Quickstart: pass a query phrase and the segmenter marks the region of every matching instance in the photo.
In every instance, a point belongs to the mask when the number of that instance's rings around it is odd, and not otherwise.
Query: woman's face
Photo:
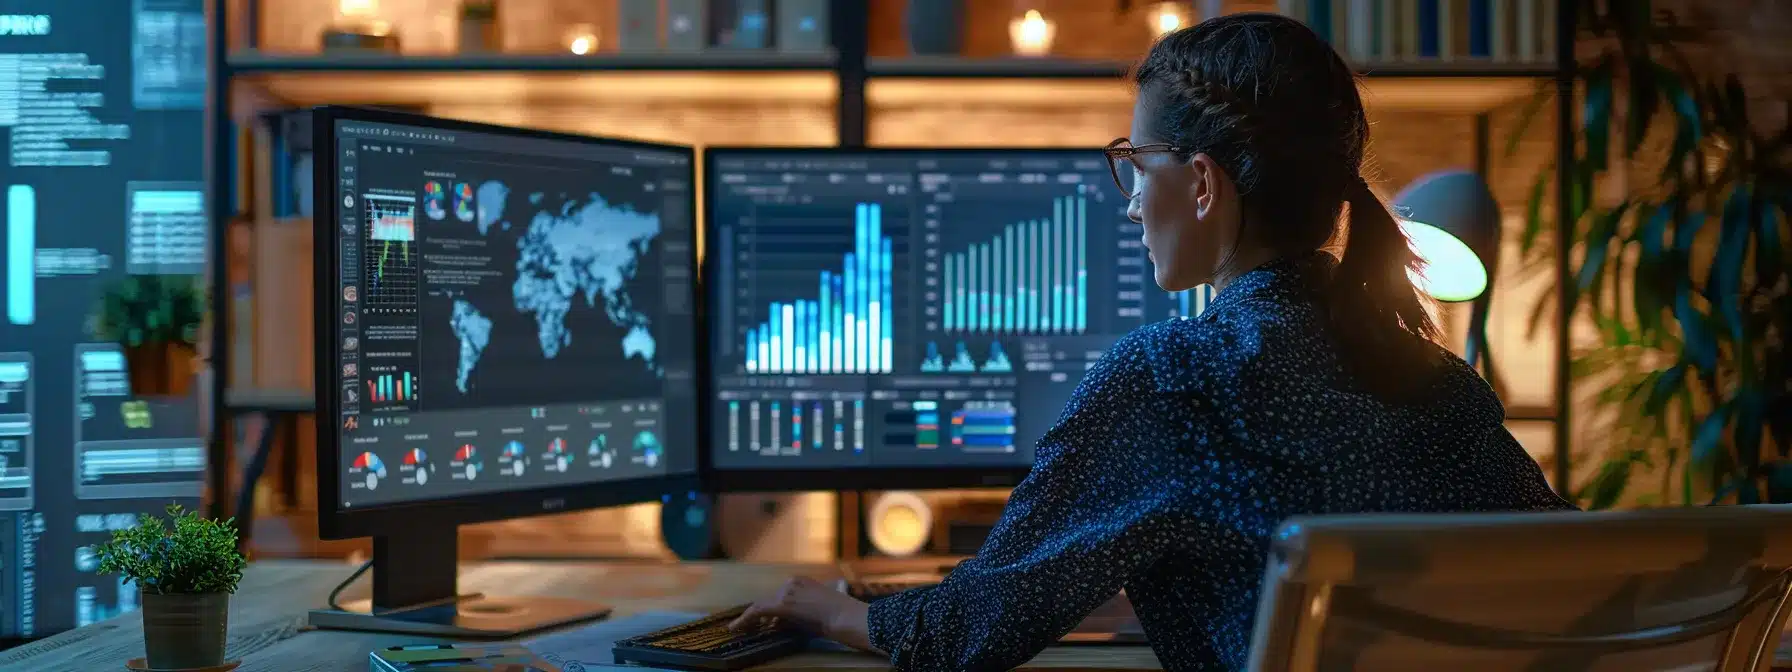
[[[1239,226],[1236,200],[1230,179],[1205,153],[1186,158],[1167,151],[1141,151],[1128,159],[1134,173],[1128,216],[1143,225],[1143,241],[1153,263],[1156,283],[1165,291],[1181,291],[1212,282],[1224,251],[1230,249]],[[1154,137],[1149,130],[1154,112],[1143,95],[1136,105],[1130,137],[1135,148],[1167,143],[1166,139]]]

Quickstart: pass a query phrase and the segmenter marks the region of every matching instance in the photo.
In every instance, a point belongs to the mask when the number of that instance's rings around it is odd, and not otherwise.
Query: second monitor
[[[1136,225],[1099,149],[875,150],[717,148],[706,151],[707,250],[704,275],[710,313],[711,461],[718,487],[735,490],[923,488],[1014,485],[1027,473],[1037,440],[1054,424],[1083,374],[1121,336],[1142,324],[1196,314],[1205,303],[1207,288],[1174,294],[1157,289]]]

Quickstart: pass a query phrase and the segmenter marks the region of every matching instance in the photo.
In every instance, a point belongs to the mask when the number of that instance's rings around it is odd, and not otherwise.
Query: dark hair
[[[1170,33],[1157,42],[1135,73],[1136,84],[1154,112],[1149,127],[1157,140],[1207,154],[1233,177],[1242,199],[1246,230],[1240,231],[1288,256],[1322,249],[1335,237],[1342,205],[1350,205],[1345,251],[1322,295],[1345,364],[1371,392],[1400,397],[1421,387],[1442,332],[1428,313],[1428,303],[1406,275],[1421,266],[1405,235],[1361,174],[1370,129],[1354,73],[1331,46],[1301,22],[1276,14],[1236,14],[1210,20]]]

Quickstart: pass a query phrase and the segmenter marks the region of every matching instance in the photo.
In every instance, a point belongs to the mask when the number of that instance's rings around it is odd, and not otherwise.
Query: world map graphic
[[[595,309],[623,333],[616,346],[622,359],[637,363],[656,377],[662,376],[649,316],[637,308],[630,290],[652,243],[662,230],[659,215],[611,203],[594,192],[583,198],[561,199],[558,207],[535,210],[514,235],[517,256],[509,289],[510,306],[477,305],[473,297],[455,297],[448,325],[459,342],[455,387],[467,395],[471,382],[494,342],[506,334],[494,331],[493,310],[509,310],[531,317],[541,358],[555,360],[581,337],[569,325],[569,312]],[[475,224],[482,237],[510,232],[514,219],[506,216],[512,188],[501,182],[488,180],[477,188]],[[545,201],[541,194],[530,194],[529,205],[538,209]]]

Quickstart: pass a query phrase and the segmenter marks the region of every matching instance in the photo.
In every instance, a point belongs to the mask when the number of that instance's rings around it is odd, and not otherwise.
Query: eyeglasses
[[[1192,148],[1165,143],[1153,143],[1134,146],[1129,139],[1123,137],[1112,141],[1103,150],[1115,183],[1125,198],[1129,200],[1136,195],[1133,183],[1140,168],[1131,158],[1137,154],[1164,152],[1179,154],[1194,153]]]

